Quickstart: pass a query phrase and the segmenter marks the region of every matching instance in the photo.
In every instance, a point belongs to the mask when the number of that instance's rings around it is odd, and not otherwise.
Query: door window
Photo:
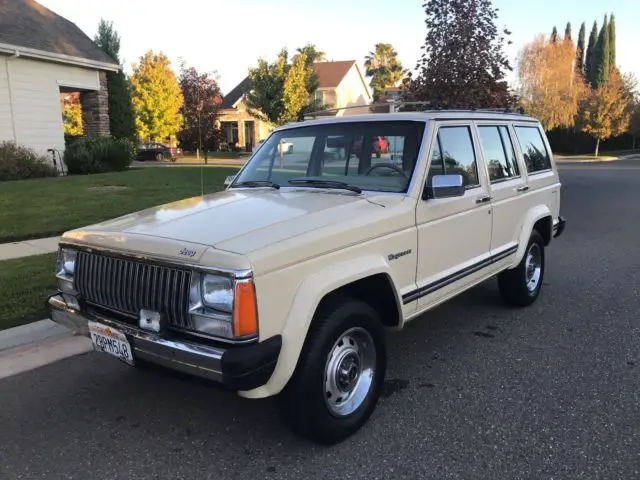
[[[493,183],[505,180],[519,176],[519,172],[515,157],[514,149],[506,126],[480,126],[478,129],[481,142],[483,155],[489,172],[489,179]]]
[[[437,141],[431,156],[431,164],[429,174],[429,178],[436,174],[462,174],[466,188],[473,188],[479,186],[476,158],[472,140],[470,128],[467,126],[452,126],[450,127],[440,127],[437,136]]]
[[[515,129],[528,172],[533,173],[551,169],[550,158],[549,154],[546,148],[540,131],[538,127],[534,127],[516,126]]]

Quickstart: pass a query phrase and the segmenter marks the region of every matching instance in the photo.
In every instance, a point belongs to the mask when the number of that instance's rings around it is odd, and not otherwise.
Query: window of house
[[[515,126],[515,130],[518,139],[528,172],[533,173],[551,169],[550,157],[545,145],[542,135],[538,127]]]
[[[432,154],[429,177],[435,174],[462,174],[466,188],[472,188],[479,185],[476,158],[469,126],[452,126],[450,127],[440,127],[438,132],[436,145]]]
[[[488,167],[490,182],[496,182],[519,176],[518,168],[512,143],[506,126],[480,126],[478,129],[481,142],[483,155]]]

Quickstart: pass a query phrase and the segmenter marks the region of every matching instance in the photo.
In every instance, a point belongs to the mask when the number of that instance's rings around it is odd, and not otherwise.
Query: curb
[[[72,332],[67,328],[48,319],[43,320],[8,329],[0,331],[0,352],[44,341],[72,335]]]

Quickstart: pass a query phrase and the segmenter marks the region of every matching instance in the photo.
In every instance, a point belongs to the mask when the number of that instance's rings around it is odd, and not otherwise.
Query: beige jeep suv
[[[110,354],[131,365],[155,364],[218,382],[244,397],[257,398],[278,395],[285,420],[299,435],[317,442],[335,443],[356,432],[373,413],[383,385],[386,370],[385,329],[400,329],[416,317],[428,322],[427,310],[496,275],[503,299],[513,306],[527,306],[536,300],[544,282],[545,250],[566,225],[559,213],[561,184],[541,123],[527,116],[508,112],[451,110],[343,116],[301,122],[276,129],[220,193],[183,200],[66,233],[61,240],[57,273],[59,293],[48,299],[52,319],[92,338],[95,350]]]

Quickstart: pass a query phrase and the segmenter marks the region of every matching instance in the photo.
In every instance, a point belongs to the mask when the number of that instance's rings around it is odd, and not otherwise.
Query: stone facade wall
[[[105,71],[99,71],[100,90],[96,91],[86,91],[81,93],[82,112],[83,120],[84,132],[86,136],[92,136],[103,137],[110,136],[108,101],[107,76]]]

